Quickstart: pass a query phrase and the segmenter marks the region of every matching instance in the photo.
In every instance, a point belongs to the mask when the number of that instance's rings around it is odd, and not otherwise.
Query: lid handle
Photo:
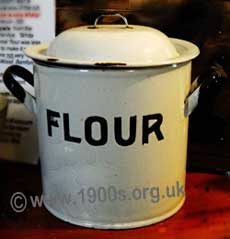
[[[124,23],[126,28],[129,28],[129,24],[128,23],[127,18],[118,13],[114,14],[103,14],[96,18],[94,24],[93,28],[97,28],[97,25],[100,19],[104,17],[109,17],[107,16],[112,17],[118,17],[122,19]]]

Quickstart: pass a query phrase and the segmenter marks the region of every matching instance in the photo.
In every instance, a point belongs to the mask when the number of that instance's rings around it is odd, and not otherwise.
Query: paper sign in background
[[[23,52],[24,49],[29,46],[42,43],[48,43],[55,38],[55,0],[9,0],[0,2],[0,92],[3,93],[8,92],[2,81],[2,76],[5,69],[10,65],[15,64],[23,66],[32,72],[33,66],[32,60],[26,57]],[[9,160],[26,162],[31,163],[36,163],[38,159],[38,148],[36,122],[34,115],[27,110],[24,106],[16,101],[14,97],[9,96],[9,103],[7,117],[5,127],[0,134],[0,158]],[[29,91],[33,94],[33,89],[26,84],[23,84],[22,79],[16,79]]]

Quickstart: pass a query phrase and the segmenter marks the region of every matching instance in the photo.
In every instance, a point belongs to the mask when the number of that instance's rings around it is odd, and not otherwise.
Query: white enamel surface
[[[129,64],[136,64],[141,63],[148,64],[152,64],[177,57],[179,55],[175,48],[166,35],[155,29],[147,27],[137,26],[130,26],[130,28],[126,28],[122,25],[100,25],[95,29],[88,28],[87,26],[74,28],[66,31],[57,36],[53,42],[50,45],[47,51],[47,54],[55,57],[75,60],[92,63],[103,62],[119,62]]]
[[[108,202],[82,203],[77,193],[83,188],[93,187],[97,188],[102,186],[107,188],[112,185],[119,189],[125,189],[151,187],[159,187],[161,191],[178,181],[181,185],[185,185],[185,177],[187,142],[188,118],[184,117],[184,101],[189,92],[191,69],[191,63],[182,65],[143,70],[85,70],[64,68],[48,67],[35,64],[35,87],[37,103],[40,151],[42,171],[43,189],[45,195],[58,198],[71,194],[75,198],[74,202],[67,204],[58,199],[55,203],[45,201],[46,207],[55,215],[66,221],[76,224],[100,228],[128,228],[146,225],[162,220],[175,213],[182,204],[184,196],[160,199],[159,203],[154,203],[149,200],[131,200]],[[106,119],[108,123],[108,132],[109,136],[107,144],[103,146],[92,146],[86,142],[84,134],[84,125],[85,119],[90,116],[100,116]],[[161,128],[164,136],[164,140],[158,141],[153,133],[148,144],[142,144],[142,116],[151,114],[160,113],[164,116]],[[123,131],[127,137],[129,130],[129,117],[137,115],[137,131],[135,143],[129,146],[123,147],[116,144],[114,137],[114,117],[122,117]],[[64,141],[62,113],[69,113],[71,135],[79,137],[83,140],[80,144]],[[53,137],[48,136],[47,129],[47,109],[59,112],[62,118],[56,118],[60,128],[53,128]],[[98,128],[93,128],[93,134],[98,136]]]
[[[48,211],[49,211],[58,218],[72,224],[91,228],[108,229],[128,229],[141,227],[150,225],[164,220],[170,217],[176,213],[183,205],[185,201],[185,198],[182,198],[181,202],[178,204],[171,210],[159,216],[152,218],[140,221],[136,221],[123,223],[102,223],[97,221],[93,222],[89,220],[89,221],[84,220],[82,221],[75,218],[74,219],[70,218],[65,218],[59,211],[55,211],[44,202],[44,204]]]
[[[26,55],[34,59],[49,62],[49,59],[55,59],[57,63],[63,64],[84,65],[95,65],[103,63],[108,63],[117,64],[117,67],[132,67],[153,66],[166,65],[185,62],[195,58],[199,53],[199,49],[193,44],[189,42],[177,39],[168,38],[165,34],[155,29],[148,27],[130,25],[131,28],[126,28],[122,25],[100,25],[97,29],[92,29],[87,26],[74,28],[66,31],[57,36],[54,41],[49,44],[51,45],[38,45],[30,47],[25,50]]]

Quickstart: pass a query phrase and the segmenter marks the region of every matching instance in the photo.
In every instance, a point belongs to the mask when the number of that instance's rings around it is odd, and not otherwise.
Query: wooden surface
[[[34,208],[30,204],[23,213],[15,213],[10,206],[10,198],[12,194],[18,191],[23,192],[27,197],[41,194],[41,184],[40,171],[38,166],[30,166],[12,163],[0,162],[1,181],[0,194],[0,238],[4,239],[11,238],[29,238],[36,239],[40,238],[55,239],[64,238],[62,239],[95,238],[105,239],[112,238],[118,238],[159,239],[192,239],[196,238],[203,239],[230,239],[230,177],[211,174],[188,173],[186,186],[187,198],[184,207],[174,216],[164,221],[154,225],[132,230],[98,230],[85,228],[71,225],[60,220],[51,215],[44,207],[38,208]]]

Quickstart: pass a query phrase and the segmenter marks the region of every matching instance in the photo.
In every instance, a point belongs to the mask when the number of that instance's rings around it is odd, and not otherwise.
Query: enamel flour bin
[[[34,62],[34,75],[19,66],[9,66],[4,75],[4,81],[9,90],[22,102],[37,115],[44,200],[45,207],[55,216],[70,223],[94,228],[113,229],[135,228],[161,221],[176,213],[183,205],[185,198],[185,177],[189,110],[186,104],[190,90],[191,72],[191,60],[199,54],[198,48],[190,42],[169,38],[158,30],[144,26],[128,25],[127,20],[118,13],[113,16],[124,19],[125,25],[98,25],[98,18],[94,25],[74,28],[61,33],[50,45],[39,45],[28,48],[25,52]],[[35,97],[29,94],[14,79],[15,74],[35,87]]]

